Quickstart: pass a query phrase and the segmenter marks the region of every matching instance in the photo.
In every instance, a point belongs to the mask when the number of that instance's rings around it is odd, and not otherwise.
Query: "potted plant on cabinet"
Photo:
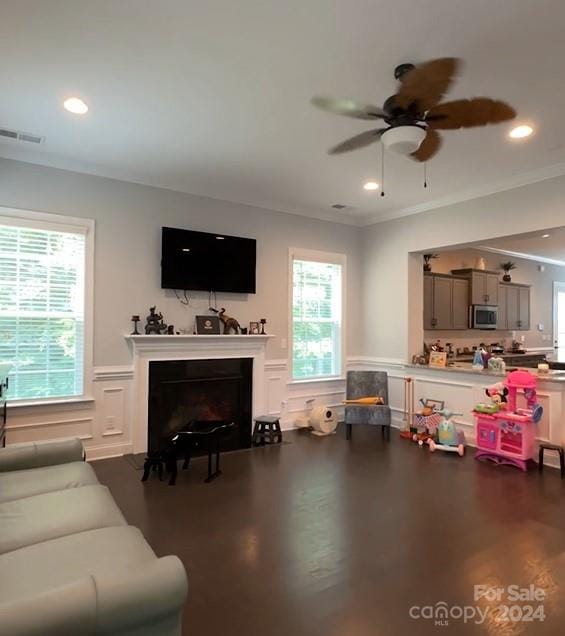
[[[506,261],[508,262],[503,262],[500,264],[500,268],[505,272],[503,276],[503,281],[506,282],[511,282],[511,277],[509,273],[509,272],[513,270],[517,267],[515,263],[511,261]]]
[[[432,271],[431,264],[431,260],[439,258],[439,254],[433,253],[426,253],[428,254],[423,254],[424,264],[423,268],[424,272],[430,272]]]

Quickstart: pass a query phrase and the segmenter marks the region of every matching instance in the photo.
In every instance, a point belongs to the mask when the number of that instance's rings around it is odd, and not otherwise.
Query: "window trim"
[[[4,207],[0,207],[0,223],[11,225],[56,231],[80,233],[85,234],[85,283],[84,316],[83,389],[82,395],[62,396],[50,399],[45,397],[16,399],[10,400],[10,407],[25,406],[43,406],[47,403],[52,404],[87,401],[92,401],[93,364],[94,274],[94,253],[95,221],[90,219],[36,211]]]
[[[288,276],[288,356],[289,378],[288,384],[304,384],[310,382],[334,381],[343,379],[346,357],[346,314],[347,298],[346,294],[347,266],[347,254],[289,247]],[[311,376],[307,378],[294,378],[293,359],[293,277],[294,271],[293,266],[294,260],[301,260],[340,265],[342,269],[341,284],[341,324],[340,343],[341,353],[338,368],[336,374],[325,376]]]

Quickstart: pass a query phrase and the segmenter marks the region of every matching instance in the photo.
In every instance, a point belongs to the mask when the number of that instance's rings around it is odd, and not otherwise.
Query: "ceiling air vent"
[[[21,142],[32,143],[37,144],[41,144],[45,141],[45,137],[33,134],[20,131],[5,129],[0,128],[0,140],[4,139],[8,139]]]

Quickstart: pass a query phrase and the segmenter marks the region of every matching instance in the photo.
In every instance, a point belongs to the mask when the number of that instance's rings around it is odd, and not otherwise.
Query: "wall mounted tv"
[[[173,289],[243,293],[256,293],[256,239],[245,238],[164,227],[162,227],[162,234],[161,288]]]

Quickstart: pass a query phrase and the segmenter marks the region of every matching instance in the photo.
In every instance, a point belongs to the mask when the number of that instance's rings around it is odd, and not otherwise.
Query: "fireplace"
[[[251,447],[251,423],[253,358],[228,358],[226,359],[206,359],[149,361],[148,432],[148,450],[150,454],[160,452],[175,433],[185,429],[191,421],[233,421],[235,426],[231,434],[223,441],[223,447],[227,450],[232,450]]]

